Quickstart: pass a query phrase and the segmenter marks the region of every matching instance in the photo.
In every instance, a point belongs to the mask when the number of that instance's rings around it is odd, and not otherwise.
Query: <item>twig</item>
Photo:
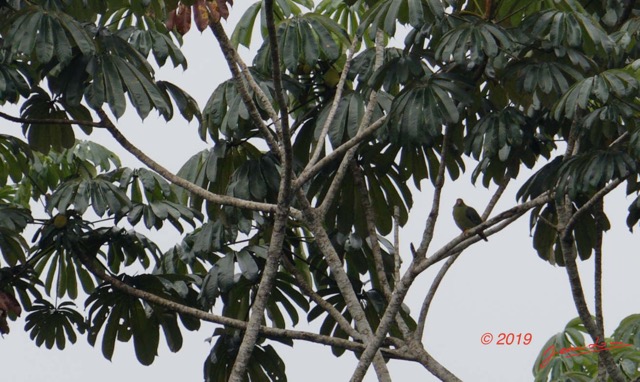
[[[346,154],[351,148],[368,139],[386,122],[387,116],[385,115],[374,122],[369,126],[360,132],[354,137],[341,145],[333,151],[325,156],[314,165],[302,171],[298,177],[293,183],[292,187],[297,190],[331,162]]]
[[[376,274],[379,282],[379,286],[387,302],[390,298],[392,293],[386,273],[385,269],[380,245],[377,234],[375,222],[375,213],[371,202],[369,196],[362,170],[357,164],[352,162],[350,166],[356,192],[359,192],[368,232],[369,245],[371,246]]]
[[[326,119],[319,136],[317,145],[309,161],[306,166],[307,167],[313,166],[318,160],[324,147],[327,134],[330,126],[333,122],[339,103],[341,99],[349,70],[358,41],[355,37],[347,52],[347,58],[338,82],[331,106]]]
[[[450,268],[459,256],[461,252],[457,252],[457,253],[448,258],[447,260],[440,269],[432,282],[431,286],[423,302],[418,321],[417,328],[414,334],[414,340],[421,341],[425,329],[426,319],[431,303],[442,280]]]
[[[51,118],[40,118],[36,119],[28,118],[15,117],[0,111],[0,117],[13,122],[19,123],[36,125],[41,124],[49,124],[72,125],[83,125],[90,126],[98,128],[103,128],[105,127],[103,123],[99,122],[80,120],[71,119]]]
[[[400,272],[402,261],[400,254],[400,247],[399,228],[400,210],[399,206],[394,206],[394,265],[395,263],[394,270],[394,282],[400,279]]]
[[[427,219],[421,242],[415,254],[416,258],[424,258],[434,234],[435,227],[439,213],[441,195],[445,180],[445,175],[446,161],[449,148],[448,148],[451,129],[447,124],[444,132],[441,151],[440,162],[436,178],[434,192],[432,200],[432,207]]]

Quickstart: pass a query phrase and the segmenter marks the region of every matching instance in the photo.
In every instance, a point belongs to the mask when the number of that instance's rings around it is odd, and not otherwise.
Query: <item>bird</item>
[[[475,227],[483,222],[482,218],[474,208],[467,206],[461,198],[458,198],[453,208],[453,217],[456,224],[462,231],[466,233],[466,231]],[[477,233],[483,240],[488,241],[487,237],[485,235],[482,231],[478,231]]]

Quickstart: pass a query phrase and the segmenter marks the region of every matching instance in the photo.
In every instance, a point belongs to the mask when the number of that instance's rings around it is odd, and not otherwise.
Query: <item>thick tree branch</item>
[[[400,280],[396,281],[394,291],[377,328],[374,338],[367,341],[367,345],[365,350],[360,357],[358,364],[350,380],[352,382],[357,382],[362,381],[371,362],[374,356],[379,350],[381,345],[397,315],[404,299],[411,285],[419,273],[417,270],[417,261],[414,259],[408,269]]]
[[[234,79],[236,87],[248,111],[254,124],[259,128],[271,151],[275,155],[280,159],[284,154],[278,143],[274,138],[273,133],[264,122],[257,108],[248,91],[244,81],[246,79],[249,83],[253,78],[248,70],[241,72],[238,68],[239,62],[241,62],[237,53],[231,44],[220,22],[211,22],[210,28],[220,45],[223,54]],[[277,114],[268,100],[262,91],[256,91],[256,87],[252,87],[263,107],[265,107],[274,123],[278,123],[278,118]]]
[[[131,286],[104,271],[95,258],[91,258],[86,251],[78,251],[75,255],[80,261],[94,276],[113,286],[113,288],[125,293],[153,304],[161,306],[171,311],[188,315],[201,320],[242,330],[246,329],[247,323],[237,319],[221,316],[181,304],[146,291]],[[360,343],[329,336],[321,335],[315,333],[262,326],[259,332],[267,338],[299,340],[331,346],[335,346],[356,352],[364,351],[364,345]],[[417,358],[402,351],[383,348],[384,355],[393,358],[414,361],[418,361]]]
[[[604,334],[594,321],[586,302],[578,268],[576,262],[577,255],[572,230],[579,217],[588,211],[609,192],[623,182],[624,177],[613,181],[596,193],[577,211],[573,214],[573,204],[568,195],[556,198],[555,204],[558,217],[558,228],[560,232],[560,244],[573,299],[580,318],[594,342],[600,342],[604,340]],[[599,359],[604,365],[610,378],[615,382],[624,382],[626,379],[616,364],[614,359],[609,350],[599,351]],[[567,160],[579,152],[579,124],[580,118],[576,117],[570,129],[564,160]]]
[[[308,227],[314,236],[318,247],[330,268],[340,292],[344,299],[348,310],[355,322],[356,328],[363,336],[368,343],[372,336],[372,330],[368,322],[363,308],[344,269],[341,261],[317,214],[312,208],[302,190],[297,190],[297,199],[301,206]],[[375,357],[374,366],[379,379],[385,381],[390,381],[390,377],[384,361],[378,352]]]
[[[169,181],[200,197],[211,202],[219,204],[257,211],[270,212],[276,212],[277,206],[273,204],[255,202],[224,195],[215,194],[205,189],[174,174],[148,156],[127,139],[115,126],[104,111],[98,109],[98,113],[104,126],[121,146],[143,163]],[[302,218],[300,212],[292,209],[291,214],[294,218]]]
[[[605,228],[603,223],[607,217],[604,213],[604,204],[602,200],[594,206],[594,212],[596,228],[596,239],[594,251],[595,252],[594,277],[594,291],[596,324],[601,333],[605,334],[604,320],[602,302],[602,255],[603,233]],[[598,354],[599,364],[598,377],[600,381],[606,381],[606,370],[604,360],[602,356]]]
[[[282,148],[282,162],[283,168],[279,188],[277,209],[266,262],[256,296],[251,309],[251,314],[229,378],[229,382],[244,382],[252,352],[259,338],[259,333],[265,309],[272,291],[276,274],[280,263],[282,250],[285,237],[290,202],[291,184],[293,176],[292,167],[292,151],[288,119],[288,113],[281,79],[279,55],[273,10],[273,0],[265,0],[265,6],[266,20],[269,37],[272,58],[273,76],[277,100],[280,105],[281,115],[281,120],[277,130]]]

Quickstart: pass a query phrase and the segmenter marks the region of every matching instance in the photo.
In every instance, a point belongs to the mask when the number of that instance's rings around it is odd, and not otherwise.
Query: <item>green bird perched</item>
[[[482,218],[474,208],[467,206],[461,198],[458,198],[453,208],[453,217],[456,224],[460,229],[464,232],[475,227],[483,222]],[[487,237],[486,237],[482,231],[478,231],[478,234],[483,240],[488,241]]]

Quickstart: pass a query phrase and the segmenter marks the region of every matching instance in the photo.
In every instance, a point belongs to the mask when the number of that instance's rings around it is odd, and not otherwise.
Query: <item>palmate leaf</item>
[[[207,382],[224,382],[228,380],[228,372],[232,368],[242,339],[236,331],[216,329],[213,337],[219,336],[206,359],[204,363],[204,380]],[[245,377],[247,381],[282,382],[287,382],[286,369],[286,365],[271,345],[257,344],[252,351]]]
[[[332,20],[324,16],[312,13],[295,17],[282,21],[278,27],[278,43],[283,66],[291,73],[297,73],[300,66],[315,67],[319,61],[326,61],[333,62],[337,60],[349,44],[349,35]]]
[[[616,364],[620,366],[624,374],[629,378],[637,378],[640,374],[638,370],[640,363],[640,352],[637,345],[637,329],[638,315],[632,315],[623,319],[611,338],[600,338],[598,343],[586,344],[584,337],[587,332],[579,317],[571,320],[563,331],[551,337],[544,345],[534,364],[533,372],[536,382],[552,380],[591,381],[595,379],[601,369],[598,364],[598,352],[604,347],[610,352]]]
[[[427,22],[432,23],[444,17],[444,7],[441,0],[383,0],[377,2],[369,8],[360,25],[357,32],[360,36],[368,31],[368,36],[371,40],[375,39],[376,30],[380,29],[391,36],[395,35],[397,24],[406,25],[408,24],[414,27],[418,27]]]
[[[51,213],[55,208],[59,211],[67,211],[71,206],[80,213],[84,213],[90,205],[98,216],[102,216],[106,213],[109,215],[122,215],[126,213],[130,210],[132,205],[130,200],[126,195],[123,190],[112,183],[108,176],[100,175],[95,178],[89,179],[79,177],[65,181],[53,192],[46,209]]]
[[[59,152],[65,149],[71,148],[75,143],[75,136],[72,128],[70,124],[62,123],[39,123],[35,124],[27,123],[23,125],[23,132],[27,136],[29,144],[33,149],[46,155],[51,150]],[[28,119],[51,119],[64,121],[68,120],[67,113],[54,104],[48,94],[41,89],[38,89],[21,107],[21,117]]]
[[[462,78],[446,73],[429,75],[426,80],[411,86],[407,86],[393,101],[387,123],[390,142],[406,146],[424,145],[431,146],[441,134],[443,125],[457,123],[460,119],[460,111],[457,106],[461,103],[469,102],[469,96],[467,92],[468,86]]]
[[[234,139],[241,140],[256,133],[258,128],[251,122],[249,113],[237,90],[233,80],[228,80],[219,85],[212,94],[206,104],[203,111],[203,122],[200,128],[199,132],[201,140],[206,140],[207,133],[214,141],[218,141],[221,134],[230,139]],[[268,79],[255,70],[250,68],[251,73],[262,90],[267,96],[271,104],[274,105],[274,90],[272,81]],[[251,89],[248,89],[249,93],[260,111],[262,117],[266,120],[268,117],[267,113],[261,107],[261,103]]]
[[[232,33],[230,40],[236,49],[241,44],[249,49],[256,20],[260,14],[260,27],[263,39],[267,36],[266,23],[266,15],[262,0],[250,6],[240,18],[238,23]],[[312,0],[276,0],[274,3],[274,20],[276,25],[294,15],[299,15],[301,12],[300,5],[308,9],[312,9],[314,4]]]
[[[539,133],[534,119],[526,117],[524,113],[516,108],[509,107],[502,110],[488,113],[481,118],[476,125],[469,129],[469,133],[464,138],[465,154],[471,154],[475,158],[480,160],[472,175],[472,182],[476,181],[479,176],[483,174],[483,184],[487,187],[491,180],[498,183],[506,177],[517,178],[522,163],[528,168],[534,167],[540,155],[548,159],[555,147],[550,139],[547,139]]]
[[[258,281],[260,269],[258,264],[260,263],[252,252],[245,248],[239,251],[226,250],[223,256],[214,261],[212,268],[208,271],[203,281],[198,299],[199,302],[203,308],[208,309],[214,304],[218,296],[222,295],[226,298],[232,299],[229,295],[241,295],[240,299],[246,299],[247,304],[249,296],[248,293],[250,287]],[[233,307],[227,307],[225,304],[225,309],[232,309],[233,313],[229,312],[225,313],[244,320],[243,313],[239,314],[237,309]],[[237,263],[240,273],[235,272],[235,264]],[[218,233],[215,239],[222,239],[222,234]],[[206,233],[203,229],[201,236]]]
[[[179,232],[183,233],[183,227],[179,220],[183,220],[195,228],[194,218],[202,222],[203,216],[201,212],[178,203],[178,198],[168,182],[155,173],[143,168],[139,169],[122,168],[116,171],[106,175],[111,181],[118,182],[123,193],[128,188],[131,202],[129,209],[122,209],[116,213],[116,222],[125,216],[130,224],[135,225],[142,220],[148,229],[153,228],[160,229],[167,219]]]
[[[590,16],[577,10],[545,10],[533,14],[524,20],[521,26],[524,36],[531,38],[550,42],[555,47],[581,48],[588,56],[598,55],[604,57],[615,49],[613,42],[597,21]]]
[[[3,53],[0,49],[0,105],[6,102],[13,103],[17,103],[21,96],[24,97],[28,97],[30,90],[29,83],[31,83],[32,79],[26,66],[21,64],[15,63],[9,66],[7,60],[3,59]]]
[[[353,81],[358,81],[357,89],[362,89],[368,87],[379,89],[382,87],[385,91],[393,94],[397,93],[401,85],[406,85],[417,80],[431,71],[421,63],[417,56],[408,54],[401,49],[389,47],[384,50],[383,59],[383,64],[374,73],[373,66],[375,59],[375,49],[370,48],[360,53],[354,57],[349,73],[348,78]]]
[[[41,64],[47,64],[55,58],[59,63],[68,63],[72,57],[72,49],[77,48],[83,55],[91,55],[96,49],[93,41],[80,23],[65,13],[55,10],[45,10],[34,5],[25,7],[10,20],[11,25],[6,38],[7,45],[14,54],[23,54]]]
[[[365,0],[339,1],[331,0],[322,0],[316,5],[315,12],[328,16],[337,23],[339,24],[342,29],[348,32],[349,36],[354,37],[366,11],[367,1]],[[371,40],[367,40],[367,45],[371,44]]]
[[[296,289],[292,288],[295,283],[294,277],[279,271],[276,276],[274,288],[267,304],[266,311],[268,316],[275,327],[286,328],[286,323],[280,306],[282,306],[290,318],[293,326],[297,325],[299,321],[299,315],[294,303],[305,312],[309,311],[310,307],[309,303],[304,295]]]
[[[132,27],[124,28],[119,28],[115,33],[134,47],[142,56],[147,57],[152,53],[155,60],[160,67],[164,66],[168,58],[170,58],[174,67],[181,65],[183,69],[187,70],[187,60],[168,34],[163,23],[157,22],[151,19],[147,16],[143,16],[144,23],[138,23],[149,26],[147,30]],[[122,14],[123,19],[126,19],[126,14]]]
[[[239,144],[224,141],[220,141],[211,149],[205,150],[192,156],[178,171],[178,175],[212,192],[219,194],[226,194],[232,176],[240,166],[248,160],[260,158],[262,155],[259,150],[246,141]],[[195,209],[200,210],[203,204],[203,198],[193,195],[181,188],[175,187],[173,189],[181,203]],[[214,219],[220,214],[224,213],[220,206],[206,202],[206,208],[209,218]]]
[[[148,315],[140,300],[127,294],[112,289],[111,285],[105,284],[90,295],[85,304],[89,311],[90,330],[88,340],[91,345],[95,346],[99,332],[103,330],[102,345],[102,352],[105,358],[111,360],[115,347],[115,341],[127,342],[133,337],[136,356],[139,362],[144,365],[150,365],[156,357],[159,340],[159,324],[157,318],[152,315]]]
[[[43,343],[49,350],[55,345],[60,351],[65,348],[67,338],[72,345],[76,342],[77,338],[76,332],[84,333],[86,327],[83,315],[72,308],[76,305],[69,301],[60,303],[56,307],[47,301],[41,299],[35,301],[35,303],[26,319],[25,330],[30,332],[30,338],[40,347]]]
[[[588,351],[585,355],[572,357],[565,353],[560,355],[560,350],[574,348],[581,348],[585,346],[584,334],[586,331],[582,325],[580,319],[577,318],[570,321],[562,332],[552,336],[543,346],[536,360],[532,371],[536,382],[550,380],[565,380],[568,373],[588,371],[587,375],[593,373],[597,373],[597,353]]]
[[[614,98],[625,99],[633,99],[638,93],[640,86],[638,80],[627,70],[611,69],[594,76],[583,79],[572,86],[560,99],[554,107],[553,114],[556,119],[566,118],[571,119],[580,111],[585,110],[593,106],[594,103],[599,104],[605,104]]]
[[[19,207],[0,203],[0,251],[4,260],[7,265],[12,266],[25,263],[26,260],[25,253],[29,248],[28,244],[21,234],[27,225],[33,221],[30,211]]]
[[[538,108],[542,105],[548,107],[552,106],[558,96],[564,95],[571,85],[576,82],[583,79],[583,75],[571,65],[553,56],[552,60],[544,61],[532,58],[523,58],[513,62],[508,65],[502,77],[507,83],[507,88],[511,96],[522,104],[527,105],[532,104]]]
[[[375,221],[377,229],[384,235],[391,232],[394,207],[398,207],[400,211],[400,224],[405,224],[408,216],[408,210],[412,207],[413,200],[408,188],[405,183],[406,179],[397,165],[388,163],[394,151],[390,150],[386,151],[384,156],[380,156],[380,151],[376,151],[377,146],[371,146],[370,150],[363,151],[363,156],[367,159],[363,160],[362,170],[371,200],[371,204],[375,211]],[[353,227],[362,238],[367,236],[366,221],[362,205],[361,194],[355,187],[353,176],[347,176],[333,202],[328,208],[325,223],[330,230],[335,229],[345,235],[351,232]],[[331,183],[325,180],[334,178],[337,166],[324,169],[312,182],[307,193],[310,198],[317,198],[320,203],[325,197]]]
[[[539,207],[533,210],[531,215],[530,222],[531,228],[535,228],[533,235],[533,246],[539,257],[553,265],[565,266],[565,261],[562,252],[559,233],[555,227],[557,223],[557,214],[553,206],[548,205],[543,210]],[[573,244],[578,255],[581,260],[588,260],[596,247],[597,229],[596,218],[593,213],[584,213],[576,223],[571,233],[574,239]],[[606,231],[610,229],[610,224],[607,218],[599,222],[602,230]],[[581,205],[576,203],[578,207]]]
[[[452,62],[472,68],[481,63],[487,58],[494,58],[502,51],[508,52],[512,50],[514,41],[508,31],[497,25],[477,17],[468,16],[463,18],[464,22],[461,22],[443,36],[437,44],[435,51],[435,58],[443,62]]]
[[[15,184],[19,183],[23,178],[24,174],[29,173],[29,166],[33,160],[33,153],[28,145],[18,138],[8,135],[0,134],[0,186],[6,186],[9,179]]]
[[[139,299],[114,289],[109,284],[103,284],[90,295],[85,304],[89,312],[88,321],[90,325],[88,340],[91,345],[95,346],[99,332],[103,330],[102,343],[102,354],[108,359],[112,358],[115,347],[115,341],[128,342],[132,338],[137,359],[141,364],[148,365],[154,361],[159,343],[159,329],[162,327],[170,351],[178,351],[182,344],[182,337],[176,313],[157,306],[144,305]],[[147,274],[133,277],[125,276],[117,276],[124,282],[135,288],[144,290],[170,300],[176,300],[183,304],[192,305],[195,301],[195,291],[188,287],[192,280],[188,278],[173,277],[169,275],[151,275]],[[189,330],[197,330],[200,324],[199,320],[180,315],[181,321],[185,328]]]
[[[280,181],[279,165],[274,157],[270,154],[267,154],[258,159],[250,159],[241,165],[236,169],[231,177],[226,193],[245,200],[265,201],[275,203],[277,198]]]
[[[557,197],[561,197],[567,193],[572,200],[576,200],[579,195],[591,195],[610,181],[615,179],[624,178],[636,171],[636,162],[625,152],[610,150],[606,151],[602,150],[595,150],[591,152],[579,155],[573,157],[563,163],[559,170],[557,188]]]
[[[44,256],[40,257],[34,265],[34,271],[44,279],[44,288],[48,295],[52,294],[59,298],[66,296],[75,300],[78,296],[78,285],[80,285],[85,293],[90,293],[94,290],[95,286],[93,278],[79,261],[70,255],[69,251],[62,248],[55,250],[51,250],[44,248],[43,250]]]

